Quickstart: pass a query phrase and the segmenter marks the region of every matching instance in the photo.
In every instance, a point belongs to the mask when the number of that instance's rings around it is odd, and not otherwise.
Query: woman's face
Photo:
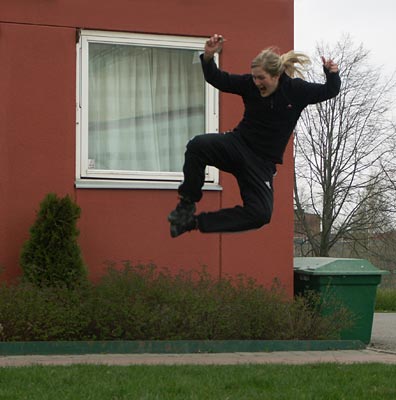
[[[279,75],[272,76],[265,71],[262,67],[254,67],[250,70],[255,84],[259,90],[262,97],[268,97],[277,89],[279,81]]]

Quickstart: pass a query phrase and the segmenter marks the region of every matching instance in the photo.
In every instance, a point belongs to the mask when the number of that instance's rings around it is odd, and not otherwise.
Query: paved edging
[[[181,354],[208,353],[272,352],[279,351],[317,351],[340,350],[356,350],[365,349],[365,344],[358,340],[303,340],[299,341],[285,340],[230,340],[220,341],[179,340],[175,341],[91,341],[29,342],[0,342],[0,355],[6,356],[19,355],[71,355],[94,354]]]
[[[116,366],[145,365],[232,365],[255,364],[285,364],[294,365],[326,363],[352,364],[359,363],[379,363],[396,365],[396,354],[367,350],[320,351],[300,351],[294,352],[288,351],[264,353],[243,353],[245,352],[214,354],[98,354],[76,355],[60,355],[44,356],[40,355],[0,357],[0,367],[16,367],[40,365],[45,366],[54,366],[82,364]]]

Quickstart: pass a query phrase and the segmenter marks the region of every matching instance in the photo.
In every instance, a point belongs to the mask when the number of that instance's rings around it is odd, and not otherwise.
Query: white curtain
[[[198,56],[196,51],[166,48],[152,48],[127,45],[90,43],[89,48],[89,130],[88,149],[91,168],[109,170],[178,172],[182,170],[185,147],[187,140],[197,134],[204,133],[205,119],[205,105],[204,82]]]

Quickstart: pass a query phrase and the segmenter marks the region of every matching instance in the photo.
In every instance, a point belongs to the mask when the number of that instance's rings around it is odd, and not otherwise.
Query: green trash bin
[[[294,294],[303,294],[307,290],[315,290],[322,296],[331,295],[352,312],[356,319],[354,326],[341,332],[341,339],[346,340],[360,340],[366,344],[370,343],[375,305],[376,293],[377,287],[381,280],[381,276],[388,272],[377,269],[369,261],[362,259],[315,257],[294,257]]]

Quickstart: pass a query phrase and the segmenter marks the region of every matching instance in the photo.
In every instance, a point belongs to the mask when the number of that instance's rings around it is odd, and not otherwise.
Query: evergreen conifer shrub
[[[30,229],[30,238],[24,243],[20,258],[20,262],[23,272],[23,278],[39,287],[50,286],[65,286],[70,288],[86,279],[86,270],[77,240],[79,233],[76,225],[81,212],[80,208],[68,195],[59,199],[55,193],[49,193],[40,204],[40,208],[37,214],[37,219]]]

